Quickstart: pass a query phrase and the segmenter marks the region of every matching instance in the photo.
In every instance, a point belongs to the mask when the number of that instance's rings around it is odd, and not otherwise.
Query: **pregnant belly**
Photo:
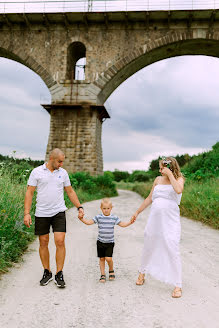
[[[176,209],[174,210],[179,211],[179,207],[176,202],[176,201],[170,199],[164,198],[157,198],[153,200],[151,209],[155,210],[156,209],[158,210],[171,208],[172,209]]]

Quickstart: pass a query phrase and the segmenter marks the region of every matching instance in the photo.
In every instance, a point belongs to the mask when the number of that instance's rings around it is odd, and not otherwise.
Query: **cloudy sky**
[[[219,111],[219,59],[205,56],[182,56],[160,61],[142,69],[119,86],[107,101],[105,105],[110,110],[111,118],[103,123],[103,140],[104,170],[110,170],[119,169],[131,171],[135,169],[147,169],[150,161],[160,155],[195,154],[209,149],[218,141]],[[15,150],[18,157],[30,157],[34,159],[44,159],[48,138],[50,118],[49,114],[41,107],[40,103],[50,103],[50,93],[43,81],[32,71],[19,63],[0,57],[0,137],[0,154],[11,154]]]

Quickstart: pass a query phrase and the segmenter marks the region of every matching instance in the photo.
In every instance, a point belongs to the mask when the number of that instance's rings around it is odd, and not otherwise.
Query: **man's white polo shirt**
[[[35,215],[38,217],[50,217],[56,215],[57,213],[65,211],[67,208],[64,201],[64,188],[71,185],[68,174],[66,170],[62,168],[57,169],[52,172],[47,168],[45,163],[37,168],[34,168],[30,175],[28,182],[28,185],[32,186],[36,186],[37,194],[37,201]]]

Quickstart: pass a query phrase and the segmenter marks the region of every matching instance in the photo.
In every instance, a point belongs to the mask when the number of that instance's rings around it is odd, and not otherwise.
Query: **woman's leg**
[[[141,273],[139,273],[138,280],[137,278],[136,285],[143,285],[145,281],[145,274]]]

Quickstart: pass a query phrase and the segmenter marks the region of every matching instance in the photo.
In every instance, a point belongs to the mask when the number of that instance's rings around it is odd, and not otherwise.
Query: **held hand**
[[[78,215],[79,215],[82,216],[80,215],[84,216],[84,209],[82,208],[81,207],[78,211]]]
[[[79,220],[83,219],[84,215],[84,213],[79,213],[78,215],[78,219],[81,219]]]
[[[134,223],[136,221],[138,214],[136,212],[131,218],[131,222]]]
[[[30,214],[26,214],[24,217],[24,223],[29,229],[31,224],[32,226],[32,220]]]

